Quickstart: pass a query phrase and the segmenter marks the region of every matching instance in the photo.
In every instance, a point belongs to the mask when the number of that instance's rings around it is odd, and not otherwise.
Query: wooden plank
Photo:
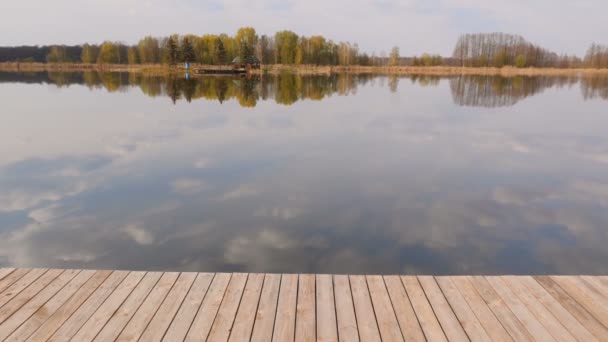
[[[435,280],[432,276],[420,276],[418,278],[427,298],[430,303],[437,318],[446,336],[449,337],[450,341],[467,341],[468,339],[466,334],[440,289]]]
[[[604,286],[604,284],[600,281],[599,277],[593,276],[580,276],[580,280],[581,278],[588,286],[593,288],[596,293],[600,295],[605,299],[604,303],[608,304],[608,288]]]
[[[21,291],[6,303],[0,310],[0,325],[14,313],[18,311],[22,306],[28,302],[65,271],[54,269],[46,272],[32,283]]]
[[[19,268],[8,274],[0,280],[0,294],[9,287],[13,284],[31,271],[30,269],[25,269]]]
[[[162,272],[147,272],[145,276],[122,304],[115,312],[95,338],[95,341],[111,341],[115,340],[144,301],[157,283],[163,274]]]
[[[234,273],[231,278],[223,299],[210,331],[208,339],[210,341],[227,341],[229,337],[244,291],[247,282],[248,274],[244,273]]]
[[[188,272],[183,272],[179,277],[143,333],[140,338],[141,341],[160,341],[169,327],[196,278],[196,273]]]
[[[583,325],[590,332],[597,338],[601,340],[607,336],[608,336],[608,328],[602,324],[588,311],[576,300],[572,297],[561,287],[548,276],[538,276],[534,278],[548,293]]]
[[[296,310],[296,320],[295,341],[315,341],[316,337],[316,286],[316,282],[315,275],[309,274],[300,274],[299,277],[298,294]]]
[[[0,294],[0,309],[8,302],[31,284],[35,282],[41,276],[49,270],[46,269],[33,269],[21,278],[17,280]]]
[[[332,275],[323,274],[325,275],[316,275],[316,326],[317,341],[338,341],[338,337],[335,302],[333,283],[333,279]]]
[[[467,334],[471,341],[490,341],[491,339],[474,313],[464,298],[451,280],[451,277],[434,277],[449,304],[463,328]]]
[[[111,275],[112,271],[100,271],[91,273],[88,271],[83,271],[80,275],[57,295],[37,311],[32,317],[11,335],[8,340],[21,341],[32,336],[32,340],[46,340],[57,330],[64,321],[68,319],[93,292]]]
[[[145,276],[145,272],[130,272],[125,278],[107,298],[93,313],[72,338],[75,341],[92,341],[122,304]]]
[[[543,304],[576,339],[580,341],[596,341],[596,338],[569,312],[537,282],[530,276],[517,277],[521,282],[531,294],[536,297],[539,302]]]
[[[351,275],[349,278],[357,322],[359,336],[362,341],[381,341],[381,338],[369,292],[365,276],[357,275]]]
[[[382,276],[367,276],[366,278],[370,295],[382,341],[404,341],[396,315]]]
[[[551,335],[533,314],[528,309],[526,306],[499,277],[486,277],[486,279],[510,309],[536,340],[554,340]]]
[[[292,341],[295,337],[295,321],[297,297],[298,275],[292,274],[284,274],[281,278],[281,282],[277,307],[273,337],[272,341]]]
[[[215,276],[196,316],[190,328],[186,337],[186,341],[204,341],[207,337],[214,321],[222,301],[231,277],[231,274],[227,273],[218,273]]]
[[[183,341],[201,305],[214,276],[214,273],[199,273],[196,278],[181,306],[163,339],[163,341],[172,342]]]
[[[605,326],[608,324],[608,311],[602,303],[603,299],[592,291],[579,279],[575,277],[563,276],[552,276],[551,278],[573,298],[589,311],[595,318]]]
[[[534,337],[530,333],[506,304],[504,301],[484,277],[467,277],[490,308],[494,313],[503,326],[516,341],[533,341]]]
[[[249,274],[247,282],[236,317],[229,339],[231,341],[245,341],[249,340],[252,334],[255,317],[261,294],[264,281],[264,274]]]
[[[91,295],[74,313],[71,317],[67,319],[51,337],[51,341],[63,341],[70,340],[78,331],[83,325],[95,312],[101,305],[121,283],[126,278],[130,272],[126,271],[114,271],[95,291]]]
[[[402,335],[406,341],[425,341],[424,334],[406,292],[400,279],[398,276],[384,276],[384,279],[391,302],[392,302],[396,317],[399,324]]]
[[[353,341],[450,340],[496,341],[523,340],[599,341],[608,339],[608,278],[585,276],[560,276],[432,277],[297,275],[162,273],[28,269],[0,270],[0,282],[4,288],[0,295],[4,302],[0,308],[0,340],[12,341],[65,340],[83,341],[130,340],[160,341],[243,340]]]
[[[531,294],[531,292],[521,281],[520,277],[504,276],[499,278],[519,299],[536,318],[557,341],[568,341],[573,342],[577,340],[564,327],[535,296]]]
[[[418,280],[415,276],[402,276],[401,279],[405,289],[408,295],[413,308],[416,313],[419,323],[428,341],[447,341],[446,337],[438,320]]]
[[[267,274],[265,277],[259,304],[256,314],[251,340],[256,342],[261,341],[270,341],[272,337],[276,312],[281,279],[281,276],[277,274]]]
[[[29,340],[38,341],[46,341],[88,300],[90,296],[102,286],[108,282],[113,283],[117,278],[119,279],[122,274],[115,274],[115,272],[109,271],[101,271],[96,274],[88,281],[67,301],[38,328],[29,338]]]
[[[15,271],[15,268],[1,268],[0,271],[0,280],[1,280],[7,276],[14,271]]]
[[[450,277],[451,282],[456,286],[460,293],[476,316],[486,332],[492,341],[512,341],[512,338],[480,295],[467,278],[462,276],[456,276],[454,277]],[[522,326],[520,326],[522,330],[526,329]]]
[[[179,276],[179,272],[165,272],[156,284],[145,300],[138,309],[117,338],[116,341],[131,341],[138,340],[141,335],[144,331],[160,306],[175,283]]]
[[[334,289],[338,334],[339,341],[352,341],[359,342],[359,337],[352,294],[349,279],[347,275],[334,275]]]
[[[27,320],[41,307],[76,276],[81,271],[75,270],[66,270],[17,311],[14,313],[0,325],[0,341],[2,341],[17,329],[21,324]],[[0,311],[0,315],[8,314],[8,311],[4,311],[8,305],[4,309]]]

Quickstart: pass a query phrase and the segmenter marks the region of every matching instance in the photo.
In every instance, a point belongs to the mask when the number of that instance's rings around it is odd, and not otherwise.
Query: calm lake
[[[245,78],[216,77],[198,78],[147,76],[123,73],[0,73],[0,266],[161,270],[327,273],[508,274],[526,273],[579,274],[608,273],[608,77],[456,77],[343,75],[323,76],[270,75]]]

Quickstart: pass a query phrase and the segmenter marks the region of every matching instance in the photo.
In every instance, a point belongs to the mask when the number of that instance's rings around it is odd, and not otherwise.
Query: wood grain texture
[[[425,337],[415,312],[403,285],[400,278],[397,276],[385,276],[384,278],[385,282],[402,334],[406,341],[425,341]]]
[[[184,300],[168,330],[163,338],[163,341],[172,342],[183,341],[206,295],[209,287],[215,275],[212,273],[199,273],[196,278]]]
[[[239,307],[246,283],[248,279],[248,275],[244,273],[234,273],[228,286],[212,327],[208,339],[210,341],[224,341],[228,340],[233,324],[235,320],[237,311]]]
[[[163,274],[160,272],[148,272],[124,302],[112,316],[95,338],[95,341],[110,341],[115,340],[142,304],[159,280]]]
[[[355,275],[349,277],[355,311],[357,319],[357,323],[359,334],[361,341],[381,341],[380,333],[377,322],[366,279],[364,275]]]
[[[147,297],[121,332],[116,341],[129,341],[138,340],[154,316],[156,312],[179,277],[179,273],[173,272],[168,272],[163,274]]]
[[[336,306],[336,311],[338,331],[338,336],[340,341],[359,341],[359,335],[357,326],[357,322],[351,290],[349,277],[345,275],[334,275],[334,291]]]
[[[266,274],[261,295],[260,300],[256,314],[251,340],[254,341],[269,341],[272,339],[276,312],[281,279],[281,276],[277,274]]]
[[[29,340],[36,341],[45,341],[70,317],[89,297],[95,291],[114,273],[108,270],[109,271],[98,271],[64,303],[55,312],[50,314],[45,310],[36,313],[35,316],[39,314],[39,320],[45,322],[29,335]],[[22,332],[17,335],[13,334],[16,339],[22,339],[17,336],[26,336],[25,332]]]
[[[417,277],[413,276],[402,276],[402,282],[409,297],[413,308],[417,316],[423,331],[427,339],[431,341],[447,341],[446,337],[440,324],[427,298],[425,293],[420,284]]]
[[[600,340],[608,336],[608,328],[594,317],[591,313],[574,298],[571,296],[549,276],[536,276],[535,279],[553,298],[571,314],[590,332],[597,338]]]
[[[75,341],[92,341],[110,319],[143,278],[145,276],[145,272],[131,272],[125,279],[113,292],[93,314],[72,338]]]
[[[608,341],[608,276],[411,276],[284,274],[143,272],[41,269],[0,268],[1,303],[0,312],[0,341],[300,341],[545,341]]]
[[[223,274],[216,274],[210,286],[198,312],[189,330],[185,340],[188,341],[206,341],[218,311],[231,278],[232,274],[221,273]]]
[[[316,340],[316,329],[317,325],[316,318],[316,282],[315,275],[309,274],[301,274],[299,277],[298,291],[296,311],[296,322],[295,341],[300,342],[310,342]]]
[[[461,325],[467,334],[471,341],[490,341],[491,339],[474,313],[460,292],[456,287],[449,277],[436,277],[436,280],[444,295],[455,314]]]
[[[383,341],[404,341],[391,301],[382,276],[366,276],[369,290],[381,337]]]
[[[245,341],[249,340],[252,334],[255,317],[261,295],[262,288],[264,281],[264,274],[249,274],[246,285],[230,336],[229,341]]]
[[[160,341],[169,327],[187,294],[196,278],[196,273],[188,272],[186,273],[181,273],[172,288],[148,325],[142,334],[139,340],[152,342],[155,341]]]
[[[484,328],[486,332],[492,341],[512,341],[513,339],[497,318],[488,305],[467,278],[463,276],[457,276],[455,277],[449,277],[452,282],[457,288]]]
[[[292,274],[282,275],[276,314],[273,336],[272,341],[292,341],[295,337],[295,321],[297,297],[298,275]]]

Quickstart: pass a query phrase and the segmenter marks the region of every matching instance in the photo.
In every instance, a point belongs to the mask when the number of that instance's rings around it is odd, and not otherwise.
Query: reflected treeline
[[[450,79],[450,86],[454,102],[459,105],[463,106],[484,107],[500,107],[511,106],[526,98],[537,94],[548,88],[555,87],[571,86],[579,82],[579,76],[529,76],[499,77],[477,76],[466,75]]]
[[[581,88],[584,99],[593,99],[598,98],[608,100],[608,77],[604,76],[599,76],[595,75],[590,77],[585,77],[581,79]]]
[[[512,106],[525,98],[536,95],[549,88],[558,87],[570,87],[579,83],[585,100],[597,98],[608,100],[608,76],[604,75],[560,76],[525,76],[505,77],[473,76],[469,75],[450,78],[450,86],[454,102],[461,106],[484,107],[499,107]]]
[[[0,72],[0,82],[45,83],[63,87],[75,84],[84,85],[92,89],[105,89],[110,92],[124,91],[136,86],[145,94],[152,97],[166,96],[174,102],[183,101],[191,102],[198,99],[213,100],[221,102],[236,100],[242,107],[254,107],[260,101],[274,100],[277,104],[290,105],[300,100],[320,100],[333,95],[350,95],[356,93],[358,87],[374,81],[379,78],[381,86],[387,85],[391,92],[398,92],[400,80],[408,79],[414,84],[421,86],[438,86],[442,79],[448,79],[454,102],[462,106],[487,107],[498,107],[511,106],[523,99],[537,94],[548,88],[570,86],[580,83],[584,99],[600,98],[608,100],[608,77],[601,75],[573,76],[518,76],[512,77],[463,75],[446,77],[430,75],[391,76],[342,74],[306,76],[287,73],[276,75],[252,75],[245,77],[198,77],[188,78],[175,75],[161,76],[146,75],[139,73],[88,71],[90,72],[50,72],[22,73]]]

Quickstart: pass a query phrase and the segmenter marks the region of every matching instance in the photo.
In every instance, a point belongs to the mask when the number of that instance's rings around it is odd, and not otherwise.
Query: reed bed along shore
[[[556,76],[598,74],[608,74],[608,69],[574,68],[517,68],[508,66],[503,68],[487,67],[421,66],[327,66],[305,65],[264,65],[259,69],[250,70],[254,74],[276,74],[287,72],[304,75],[320,75],[336,73],[369,74],[399,75],[420,74],[443,76],[466,75],[496,75],[508,77],[513,76]],[[97,64],[65,63],[61,64],[51,63],[0,63],[0,71],[15,72],[62,71],[68,72],[72,71],[135,72],[158,75],[187,72],[183,67],[172,67],[161,64],[129,65],[119,64]],[[212,69],[225,68],[229,70],[230,66],[221,67],[216,65],[211,66],[193,64],[190,71],[205,68]]]

